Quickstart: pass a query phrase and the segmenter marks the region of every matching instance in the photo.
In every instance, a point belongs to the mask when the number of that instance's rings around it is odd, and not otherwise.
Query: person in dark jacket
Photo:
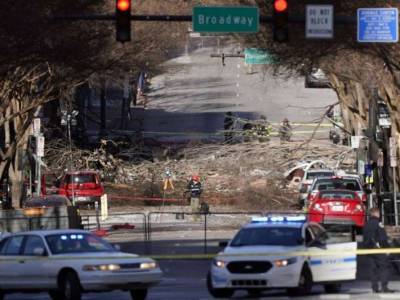
[[[224,125],[224,130],[225,142],[230,143],[232,142],[233,136],[233,130],[232,132],[234,125],[234,117],[232,112],[228,112],[225,114]]]
[[[368,262],[368,267],[370,268],[371,276],[372,291],[375,293],[390,293],[395,292],[388,288],[388,283],[390,275],[390,266],[387,254],[372,254],[367,256]],[[388,237],[384,227],[380,222],[380,212],[378,208],[371,208],[370,211],[370,217],[363,230],[363,240],[364,248],[368,249],[372,249],[387,248],[390,246],[388,241]],[[379,287],[379,280],[381,283],[381,290]]]

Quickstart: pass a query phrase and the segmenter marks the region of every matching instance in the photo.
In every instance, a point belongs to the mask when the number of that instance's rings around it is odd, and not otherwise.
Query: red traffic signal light
[[[274,10],[279,13],[285,12],[288,8],[288,4],[287,0],[275,0],[274,3]]]
[[[116,0],[116,40],[123,43],[131,40],[131,0]]]
[[[125,12],[129,10],[130,10],[131,4],[130,0],[117,0],[117,10],[122,11],[120,12]]]
[[[273,5],[273,35],[274,41],[279,42],[287,42],[289,39],[289,16],[288,11],[289,9],[288,0],[274,0]]]

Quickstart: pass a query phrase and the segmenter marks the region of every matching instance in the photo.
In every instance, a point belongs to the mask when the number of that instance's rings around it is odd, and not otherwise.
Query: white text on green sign
[[[193,31],[198,32],[213,32],[230,33],[241,32],[254,33],[259,31],[259,12],[258,7],[195,7],[193,10]]]

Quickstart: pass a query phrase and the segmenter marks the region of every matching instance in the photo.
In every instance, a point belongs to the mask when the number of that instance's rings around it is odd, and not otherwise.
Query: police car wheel
[[[215,298],[229,298],[233,295],[234,291],[233,289],[217,289],[212,286],[211,276],[210,271],[207,276],[207,287],[210,294]]]
[[[48,292],[51,299],[54,300],[61,300],[63,299],[63,295],[60,291],[56,290],[51,290]]]
[[[302,270],[301,275],[300,273],[299,283],[298,287],[294,288],[289,288],[287,291],[290,296],[292,296],[305,295],[310,293],[312,288],[312,275],[310,269],[305,265]]]
[[[78,278],[76,274],[72,272],[68,272],[63,277],[61,281],[61,291],[63,298],[61,299],[66,300],[80,300],[81,298],[81,292],[80,283]]]
[[[130,292],[132,300],[144,300],[146,299],[148,290],[146,289],[140,289],[136,290],[131,290]]]
[[[325,292],[328,293],[339,293],[341,290],[341,284],[327,284],[325,285],[324,286]]]

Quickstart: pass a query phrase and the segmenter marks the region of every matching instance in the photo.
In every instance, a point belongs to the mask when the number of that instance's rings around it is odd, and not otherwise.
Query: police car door
[[[312,232],[313,241],[309,244],[308,251],[310,252],[310,256],[308,257],[310,269],[311,269],[314,282],[324,282],[348,280],[354,280],[356,277],[356,269],[357,265],[356,258],[356,252],[357,246],[356,242],[352,242],[350,237],[345,236],[339,239],[329,236],[329,232],[326,232],[319,224],[310,224],[307,229]],[[316,253],[316,255],[312,255],[312,251]],[[325,251],[327,255],[323,255]]]

